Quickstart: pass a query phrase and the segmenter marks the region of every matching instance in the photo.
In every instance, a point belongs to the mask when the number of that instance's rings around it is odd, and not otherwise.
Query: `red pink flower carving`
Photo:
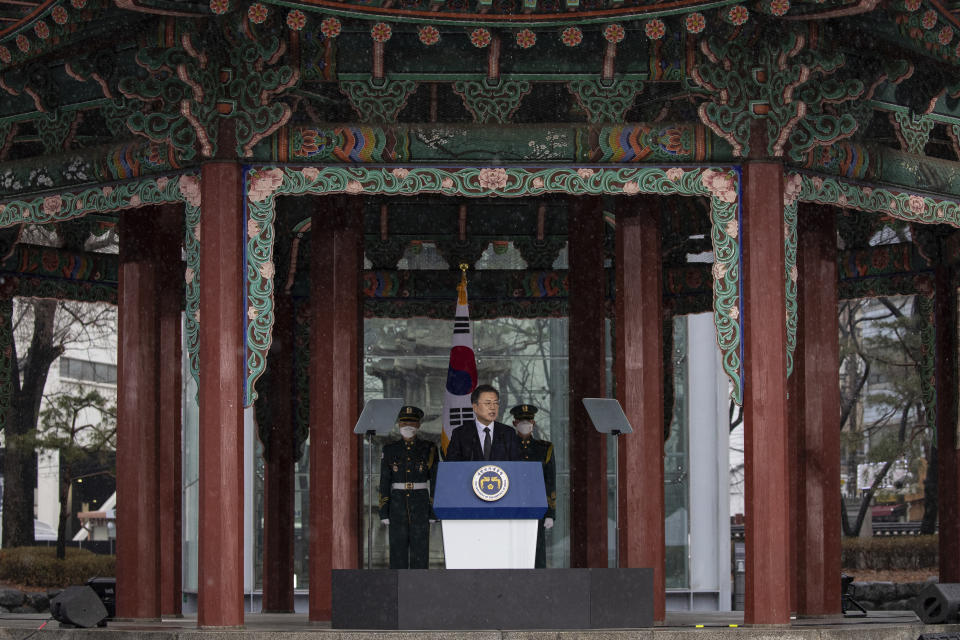
[[[430,24],[419,29],[418,32],[419,39],[424,45],[431,46],[440,41],[440,34],[438,29]]]
[[[561,40],[563,44],[569,47],[573,47],[578,45],[581,43],[583,36],[582,30],[578,27],[569,27],[564,29],[561,35]]]
[[[516,41],[518,46],[524,49],[527,49],[533,46],[536,42],[536,34],[531,30],[527,28],[520,30],[516,35]]]

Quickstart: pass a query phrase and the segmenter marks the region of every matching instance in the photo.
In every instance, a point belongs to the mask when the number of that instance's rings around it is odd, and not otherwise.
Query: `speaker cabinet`
[[[915,603],[915,611],[924,624],[940,624],[958,621],[958,608],[960,608],[960,583],[949,583],[939,584],[933,583],[923,589],[917,597]]]
[[[116,617],[116,579],[113,577],[95,577],[88,580],[86,584],[93,589],[103,604],[106,610],[108,620]]]
[[[72,586],[65,589],[50,602],[51,616],[62,624],[86,628],[96,626],[107,617],[107,612],[100,598],[90,586]]]

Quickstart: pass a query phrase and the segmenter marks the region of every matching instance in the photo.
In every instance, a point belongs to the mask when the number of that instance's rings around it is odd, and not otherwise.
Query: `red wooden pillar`
[[[569,200],[571,205],[568,220],[569,254],[569,333],[571,522],[571,567],[607,568],[607,508],[606,437],[596,432],[582,404],[583,397],[606,397],[605,328],[605,275],[603,265],[604,223],[602,217],[602,201],[599,197],[582,196]]]
[[[117,617],[138,619],[159,619],[161,615],[160,572],[160,536],[161,520],[158,478],[158,431],[157,418],[158,394],[157,324],[158,308],[156,263],[151,248],[155,227],[152,218],[158,210],[152,207],[125,212],[120,217],[119,232],[118,357],[117,417]]]
[[[203,165],[201,180],[202,204],[200,248],[199,355],[199,508],[198,625],[202,627],[234,627],[243,625],[243,485],[244,422],[242,400],[244,377],[243,294],[243,246],[245,227],[242,209],[241,165],[229,162],[211,162]]]
[[[273,336],[270,353],[269,402],[271,417],[269,444],[265,452],[264,501],[263,612],[294,612],[294,494],[295,466],[293,432],[294,428],[292,407],[294,382],[293,375],[294,308],[289,295],[277,293],[274,298],[274,319]]]
[[[788,431],[787,427],[786,340],[784,266],[783,166],[775,162],[746,162],[743,167],[742,250],[743,262],[743,364],[745,447],[746,557],[745,622],[749,624],[788,624],[790,617],[789,506]]]
[[[951,277],[951,267],[941,265],[937,268],[935,274],[935,316],[936,338],[935,372],[936,386],[937,456],[939,535],[939,583],[960,583],[960,555],[956,550],[960,535],[960,456],[958,449],[957,417],[957,359],[958,347],[957,324],[957,292]],[[948,245],[956,249],[956,238]],[[956,252],[947,251],[948,255],[956,255]]]
[[[160,579],[161,613],[166,616],[179,616],[182,612],[182,403],[182,349],[181,314],[184,298],[184,279],[181,258],[184,230],[182,207],[165,206],[158,211],[155,236],[157,265],[160,280],[157,292],[158,322],[157,345],[159,365],[156,409],[159,438],[158,445],[158,499],[160,511]]]
[[[793,540],[796,555],[793,565],[795,610],[800,615],[833,615],[842,612],[839,575],[841,566],[840,441],[839,345],[837,323],[838,279],[836,217],[831,208],[801,204],[798,219],[798,297],[799,313],[798,340],[790,388],[791,424],[791,441],[797,443],[790,458],[796,492],[791,495],[791,511],[794,515]]]
[[[331,583],[332,570],[359,567],[359,490],[358,437],[352,432],[359,413],[360,394],[359,377],[361,352],[360,275],[362,267],[362,198],[325,198],[318,201],[311,223],[311,300],[310,425],[310,575],[309,620],[314,621],[330,620],[332,604]]]
[[[797,614],[799,594],[802,582],[799,571],[803,558],[799,545],[800,541],[798,530],[806,525],[803,510],[802,474],[799,468],[802,463],[804,443],[803,387],[804,364],[802,360],[804,345],[803,325],[804,325],[803,309],[799,309],[797,321],[797,332],[794,356],[793,374],[788,378],[788,456],[790,467],[796,471],[789,476],[790,514],[789,560],[791,569],[790,590],[790,611]],[[798,289],[798,301],[801,294]]]
[[[665,620],[665,561],[663,437],[664,406],[663,391],[663,341],[660,222],[656,199],[627,199],[632,209],[622,216],[618,207],[616,239],[616,352],[615,357],[617,396],[635,433],[618,439],[618,488],[619,566],[625,568],[652,567],[654,572],[654,621]]]

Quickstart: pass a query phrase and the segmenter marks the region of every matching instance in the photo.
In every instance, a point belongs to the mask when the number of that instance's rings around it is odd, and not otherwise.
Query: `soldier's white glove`
[[[439,521],[436,519],[429,519],[429,523],[432,524],[436,523]]]
[[[544,519],[544,528],[547,529],[551,529],[554,525],[554,519],[549,517]]]
[[[384,518],[386,519],[381,519],[381,523],[385,526],[389,526],[390,523],[389,518]]]

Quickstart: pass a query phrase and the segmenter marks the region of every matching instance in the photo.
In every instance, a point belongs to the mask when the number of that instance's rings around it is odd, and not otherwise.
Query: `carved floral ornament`
[[[567,14],[539,7],[521,25],[504,19],[512,3],[495,3],[481,12],[471,5],[449,1],[440,4],[439,9],[436,2],[393,6],[390,2],[378,7],[365,0],[312,0],[305,2],[270,0],[207,0],[210,15],[221,17],[237,11],[253,26],[264,24],[274,16],[292,32],[318,30],[327,38],[340,34],[340,17],[354,17],[389,26],[391,22],[429,22],[434,15],[437,22],[447,20],[469,25],[468,36],[473,28],[506,27],[508,37],[523,48],[530,48],[539,34],[531,27],[578,21],[606,26],[602,21],[605,16],[613,24],[635,22],[637,28],[627,28],[625,37],[645,37],[660,41],[677,29],[692,34],[709,33],[722,23],[740,27],[750,21],[752,11],[774,17],[812,18],[877,6],[877,0],[862,0],[854,7],[844,0],[815,0],[811,3],[793,3],[789,0],[760,0],[754,3],[724,4],[707,3],[703,0],[683,0],[670,4],[669,14],[657,11],[657,3],[647,1],[604,10],[602,17],[593,6],[577,2]],[[41,54],[84,24],[108,16],[116,7],[114,2],[106,0],[54,0],[47,9],[24,19],[0,43],[0,65],[7,66]],[[946,60],[960,63],[960,44],[956,35],[956,22],[939,4],[931,4],[926,0],[895,0],[885,5],[902,37],[917,41],[921,46]],[[421,42],[426,46],[434,45],[442,34],[436,23],[422,33]],[[573,31],[575,25],[553,32],[567,46],[579,46]],[[603,35],[614,45],[621,39],[611,40],[609,30]],[[336,17],[323,12],[327,6]],[[676,14],[676,20],[666,18]]]
[[[199,369],[198,354],[199,290],[199,221],[201,200],[200,179],[197,174],[184,174],[177,176],[161,176],[112,185],[98,186],[76,192],[66,191],[29,200],[17,200],[0,203],[0,228],[27,223],[39,224],[54,223],[78,218],[88,214],[118,211],[152,204],[173,203],[184,203],[185,223],[184,241],[187,266],[185,273],[185,336],[191,373],[196,379]]]
[[[797,204],[801,201],[853,209],[919,223],[947,224],[960,229],[960,202],[892,189],[876,188],[847,182],[834,178],[795,172],[785,174],[784,186],[785,254],[787,305],[787,341],[788,375],[792,368],[792,357],[796,344],[797,322],[797,273],[796,269],[797,247],[796,234]]]
[[[263,371],[272,336],[274,279],[273,248],[274,201],[277,196],[329,194],[407,196],[437,194],[465,197],[527,197],[550,193],[634,196],[638,194],[687,195],[710,196],[714,257],[714,317],[725,370],[732,380],[734,399],[740,400],[740,369],[739,252],[737,214],[739,202],[739,175],[735,170],[722,168],[679,167],[657,168],[589,167],[542,168],[490,167],[447,169],[420,167],[307,167],[303,168],[267,166],[248,169],[245,182],[248,203],[247,282],[247,339],[248,351],[245,403],[256,400],[255,384]]]
[[[734,205],[738,200],[738,180],[734,172],[709,169],[688,169],[673,166],[662,173],[668,182],[681,183],[687,175],[699,174],[699,182],[703,189],[719,201]],[[499,195],[525,195],[521,192],[525,187],[524,175],[504,168],[480,168],[474,173],[475,187],[479,192],[493,192]],[[252,203],[262,203],[276,193],[284,182],[286,175],[284,168],[275,167],[259,170],[251,169],[247,183],[247,198]],[[437,172],[430,169],[413,169],[398,167],[384,171],[384,176],[389,176],[395,187],[409,183],[413,185],[421,184],[415,177]],[[366,181],[350,178],[339,188],[327,188],[326,192],[341,192],[353,195],[382,192],[382,185],[367,186]],[[620,185],[604,182],[604,193],[632,195],[650,191],[635,180],[625,180]],[[305,167],[294,171],[301,176],[304,185],[316,184],[322,172],[318,167]],[[583,181],[595,181],[603,174],[602,170],[586,167],[575,169],[576,176]],[[533,175],[529,180],[529,186],[536,190],[547,188],[543,175]],[[439,181],[439,191],[449,191],[455,187],[452,177],[444,176]],[[252,219],[248,224],[248,236],[253,237],[261,229]],[[736,237],[736,227],[730,227],[732,236]]]
[[[960,201],[935,197],[930,195],[908,192],[896,189],[887,189],[864,186],[832,178],[789,172],[785,179],[784,205],[794,207],[798,201],[832,205],[867,212],[882,214],[906,221],[932,224],[943,223],[960,229]]]
[[[41,224],[60,222],[77,218],[92,213],[115,212],[147,205],[168,202],[184,202],[192,209],[199,210],[201,203],[200,179],[198,175],[186,174],[174,177],[164,176],[115,185],[106,185],[77,192],[67,191],[26,200],[13,200],[0,204],[0,228],[26,223]]]

